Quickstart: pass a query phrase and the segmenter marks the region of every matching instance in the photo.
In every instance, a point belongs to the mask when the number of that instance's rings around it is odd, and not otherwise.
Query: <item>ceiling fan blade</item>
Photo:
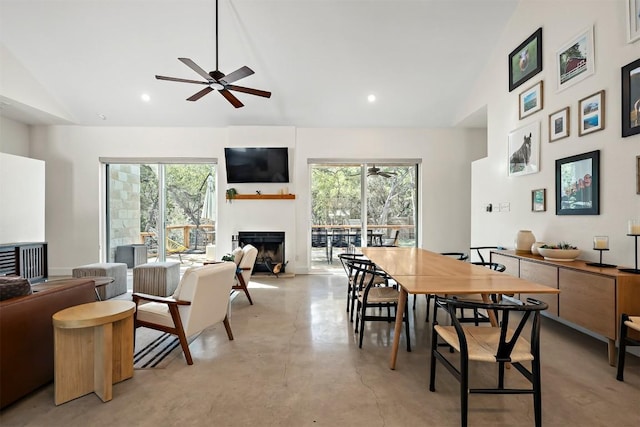
[[[243,106],[242,102],[226,89],[224,89],[217,91],[221,94],[236,108],[238,108],[243,107]]]
[[[191,80],[178,78],[155,75],[156,79],[163,80],[171,81],[188,83],[201,84],[208,85],[209,83],[210,82],[206,82]]]
[[[196,64],[191,59],[187,58],[178,58],[178,59],[201,76],[209,81],[212,81],[213,79],[208,73]]]
[[[244,87],[233,85],[226,85],[226,89],[245,93],[263,97],[268,98],[270,98],[271,94],[271,92],[256,89]]]
[[[228,84],[248,76],[254,74],[254,71],[249,68],[250,67],[244,66],[239,69],[227,75],[219,80],[227,84]]]
[[[208,86],[195,94],[188,98],[186,99],[189,101],[195,101],[199,99],[210,92],[215,90]]]

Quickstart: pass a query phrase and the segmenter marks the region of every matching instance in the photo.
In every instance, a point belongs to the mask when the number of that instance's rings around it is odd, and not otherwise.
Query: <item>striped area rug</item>
[[[134,369],[166,368],[177,356],[183,357],[183,353],[177,336],[165,332],[152,330],[147,328],[138,328],[136,331],[136,338],[134,356]],[[199,334],[187,338],[190,344]]]

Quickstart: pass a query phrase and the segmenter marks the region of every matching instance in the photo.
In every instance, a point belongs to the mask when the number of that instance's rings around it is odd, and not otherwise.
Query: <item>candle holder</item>
[[[640,274],[640,269],[638,269],[638,237],[640,237],[640,230],[632,228],[632,222],[638,222],[633,220],[629,222],[629,234],[626,236],[633,236],[635,240],[635,268],[618,268],[619,271],[624,272],[636,274]],[[633,230],[634,234],[631,234]],[[637,230],[637,234],[635,233]],[[640,222],[637,223],[640,224]]]
[[[607,248],[595,248],[593,249],[599,251],[599,257],[600,261],[597,263],[586,263],[586,265],[591,266],[603,268],[613,268],[617,267],[617,265],[602,263],[602,252],[605,251],[609,251],[609,249]]]

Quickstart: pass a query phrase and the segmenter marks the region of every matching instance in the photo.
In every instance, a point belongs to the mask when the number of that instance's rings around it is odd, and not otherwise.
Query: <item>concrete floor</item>
[[[405,352],[403,336],[396,371],[388,369],[392,325],[380,322],[366,326],[364,348],[357,348],[345,308],[345,276],[337,275],[300,275],[293,278],[254,278],[249,287],[255,304],[251,307],[242,294],[233,300],[231,324],[236,339],[229,342],[221,325],[207,329],[190,345],[195,365],[188,366],[181,354],[164,369],[136,370],[133,378],[114,386],[112,401],[104,403],[93,393],[56,407],[53,402],[53,385],[47,386],[0,412],[0,425],[7,426],[402,426],[456,426],[460,423],[458,382],[438,364],[436,393],[428,392],[428,362],[429,324],[425,324],[425,299],[420,297],[412,322],[412,353]],[[640,426],[640,359],[629,354],[624,383],[615,380],[615,368],[608,365],[606,343],[544,318],[542,336],[543,425],[548,426]],[[533,426],[533,409],[531,396],[470,395],[469,426]],[[496,367],[492,364],[473,364],[472,385],[492,385]],[[522,381],[515,370],[508,370],[507,385]]]

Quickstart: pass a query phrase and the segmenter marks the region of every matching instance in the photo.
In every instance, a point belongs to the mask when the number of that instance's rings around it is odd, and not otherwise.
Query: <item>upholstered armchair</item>
[[[145,327],[170,333],[178,336],[183,351],[188,364],[192,366],[193,362],[188,345],[187,338],[213,325],[223,321],[229,340],[233,340],[233,336],[227,315],[231,289],[234,284],[236,266],[232,261],[199,267],[192,267],[185,271],[173,295],[169,297],[162,297],[138,293],[133,293],[133,300],[136,304],[135,327]]]
[[[258,251],[253,245],[247,244],[241,248],[237,248],[233,253],[235,262],[237,266],[236,279],[233,289],[244,291],[251,305],[253,305],[253,303],[247,287],[250,280],[255,262],[257,257]]]

